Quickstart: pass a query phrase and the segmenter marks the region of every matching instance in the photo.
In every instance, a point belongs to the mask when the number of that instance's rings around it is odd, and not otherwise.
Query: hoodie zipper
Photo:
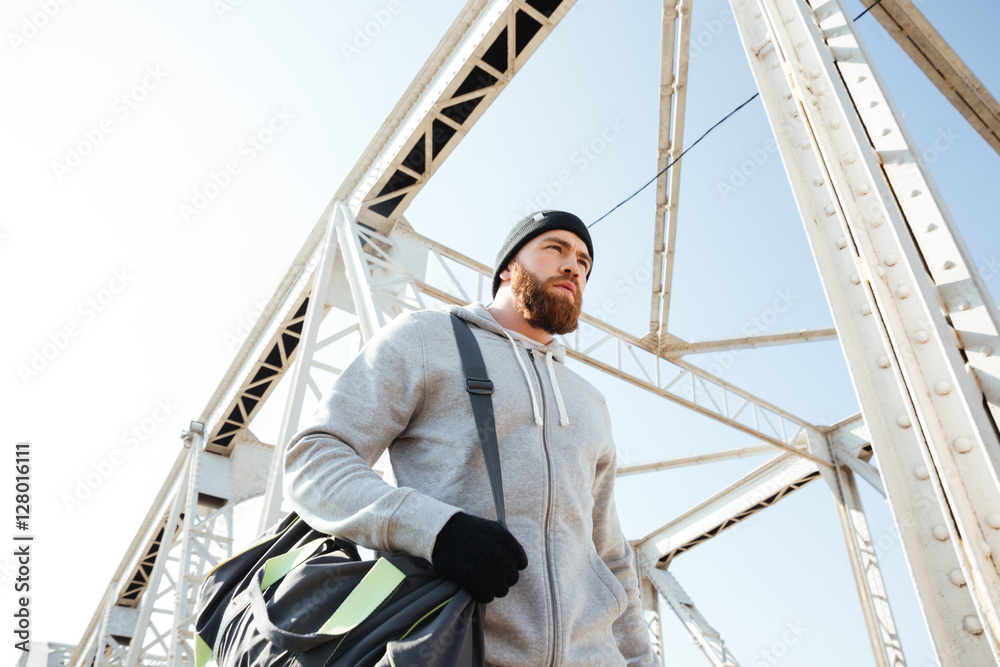
[[[552,569],[548,540],[549,528],[549,520],[551,513],[553,478],[552,480],[552,464],[545,434],[546,414],[544,396],[544,388],[540,374],[535,363],[535,357],[530,347],[527,352],[537,379],[539,387],[540,400],[542,408],[542,439],[547,468],[548,488],[546,505],[543,525],[545,554],[553,616],[552,625],[553,633],[552,644],[548,664],[555,665],[556,644],[558,633],[558,615],[556,609],[556,597],[554,583],[554,575]]]

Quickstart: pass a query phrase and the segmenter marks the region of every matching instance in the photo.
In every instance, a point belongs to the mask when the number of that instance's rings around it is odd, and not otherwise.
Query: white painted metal
[[[639,560],[639,568],[641,575],[647,578],[675,612],[688,631],[693,640],[706,656],[711,664],[716,667],[738,667],[739,663],[726,646],[719,633],[708,622],[697,609],[694,603],[672,574],[665,569],[654,567],[651,561],[640,555]]]
[[[690,354],[762,347],[766,346],[826,340],[836,338],[836,329],[832,328],[806,330],[734,338],[684,342],[663,342],[675,340],[673,336],[661,337],[660,351],[663,356],[668,357],[681,356]]]
[[[258,534],[262,533],[279,520],[282,491],[284,445],[297,432],[304,397],[309,378],[320,323],[324,317],[327,306],[327,293],[337,252],[338,236],[334,223],[331,218],[322,244],[318,267],[314,275],[301,338],[296,350],[297,358],[278,436],[276,453],[271,462],[261,517],[258,527]]]
[[[852,569],[875,661],[876,667],[905,667],[906,663],[887,595],[877,557],[853,475],[848,469],[839,466],[836,470],[837,482],[834,498]]]
[[[962,481],[938,472],[931,454],[951,459],[953,443],[963,436],[975,441],[982,454],[994,445],[981,429],[987,416],[972,382],[958,358],[955,335],[944,320],[930,279],[923,271],[905,221],[882,174],[879,163],[826,43],[845,45],[855,66],[868,60],[839,4],[831,1],[816,7],[829,34],[821,35],[809,6],[787,0],[732,1],[734,14],[808,234],[881,467],[884,482],[936,647],[943,664],[987,664],[995,658],[991,647],[996,645],[977,625],[977,610],[991,616],[990,588],[975,584],[973,573],[986,579],[994,576],[981,560],[982,528],[976,525],[977,510],[968,503],[970,492],[985,501],[979,511],[987,510],[994,495],[989,464]],[[959,555],[955,550],[957,531],[970,531]],[[962,582],[962,575],[975,586],[980,600],[974,602]],[[944,496],[949,480],[956,485],[954,505]],[[932,207],[937,204],[929,192],[923,205]],[[866,78],[878,87],[870,67]]]
[[[691,0],[664,0],[661,57],[659,132],[657,160],[657,174],[655,220],[653,265],[652,276],[653,283],[650,332],[656,335],[656,342],[662,342],[667,330],[671,291],[676,234],[681,165],[678,160],[683,148],[683,133],[685,117],[691,23]]]
[[[687,457],[668,459],[648,463],[629,466],[619,467],[616,476],[620,477],[642,473],[700,464],[704,463],[756,455],[773,452],[773,447],[763,446],[747,447]]]

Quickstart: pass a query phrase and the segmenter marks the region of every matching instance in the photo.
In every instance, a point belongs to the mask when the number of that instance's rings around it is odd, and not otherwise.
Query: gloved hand
[[[437,570],[465,588],[477,602],[488,603],[496,597],[503,597],[518,580],[519,571],[527,567],[528,561],[524,550],[515,537],[499,523],[463,513],[459,513],[452,516],[438,534],[432,553],[432,563]]]

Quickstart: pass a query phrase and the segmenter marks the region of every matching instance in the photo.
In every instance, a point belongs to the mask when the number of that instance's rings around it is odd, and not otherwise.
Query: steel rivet
[[[974,635],[979,635],[983,633],[983,627],[978,617],[973,615],[968,615],[963,618],[963,629],[967,632]]]
[[[994,529],[1000,529],[1000,512],[994,512],[987,513],[985,519],[988,526]]]
[[[988,357],[993,354],[993,348],[988,345],[982,345],[978,350],[979,353],[983,355]]]
[[[832,216],[836,214],[836,207],[832,205],[829,205],[824,208],[824,213],[828,216]]]
[[[857,78],[857,83],[865,82],[866,78],[864,75],[862,75]],[[873,103],[872,106],[873,106],[878,103]]]
[[[818,187],[824,185],[825,181],[822,177],[818,177],[813,180],[814,185]]]
[[[952,390],[953,387],[950,381],[946,380],[941,380],[936,382],[934,386],[935,393],[942,396],[949,394]]]
[[[929,341],[929,334],[924,330],[917,330],[914,334],[914,338],[917,343],[923,344]]]
[[[874,108],[878,106],[879,102],[875,100],[874,100],[870,102],[869,107],[870,108]],[[862,76],[860,79],[859,77],[859,82],[865,79]]]
[[[859,196],[864,196],[868,194],[870,190],[869,186],[866,184],[867,185],[863,185],[858,188],[858,192]]]
[[[882,136],[886,136],[890,134],[891,134],[892,130],[888,128],[886,128],[881,131]]]
[[[946,260],[942,266],[943,271],[944,270],[948,270],[954,267],[955,265],[954,263],[949,260]]]
[[[880,367],[884,369],[889,368],[891,364],[888,356],[883,354],[878,357],[877,362]]]
[[[934,231],[937,227],[934,223],[928,223],[928,224],[925,228],[925,232],[930,232]]]
[[[897,417],[896,422],[899,427],[905,429],[910,427],[911,425],[910,419],[905,415],[901,415]]]
[[[895,293],[898,298],[902,300],[907,298],[911,293],[910,287],[907,285],[899,285],[896,289]]]
[[[876,275],[880,278],[884,277],[885,276],[885,272],[884,268],[880,265],[876,265],[875,269]]]
[[[898,263],[899,257],[894,254],[890,254],[885,258],[884,263],[888,266],[893,266]]]
[[[846,248],[847,244],[847,239],[843,236],[841,236],[836,239],[836,246],[838,249],[842,249]]]
[[[831,11],[825,11],[822,18],[824,19],[828,19],[832,15]]]
[[[868,303],[863,303],[860,308],[860,313],[864,316],[870,315],[872,313],[872,309]]]
[[[856,285],[860,284],[861,280],[859,275],[857,272],[853,272],[850,276],[849,279],[852,284]]]
[[[897,157],[893,162],[896,166],[899,166],[903,164],[903,160],[901,157]]]
[[[962,311],[968,310],[971,304],[967,301],[963,300],[964,301],[960,301],[957,305],[957,310]]]
[[[832,120],[831,120],[829,124],[832,129],[837,129],[840,127],[841,123],[840,119],[836,118]]]
[[[849,52],[841,58],[843,59],[841,60],[847,61],[851,59],[852,59],[853,54]]]
[[[933,537],[939,541],[945,541],[949,539],[949,534],[947,528],[943,524],[939,524],[932,529]]]
[[[802,142],[801,147],[804,150],[808,150],[812,147],[811,146],[810,142],[806,141]]]
[[[879,227],[883,224],[884,220],[882,217],[877,217],[873,219],[872,219],[870,223],[871,226],[875,228]]]
[[[920,195],[921,193],[920,191],[915,189],[916,190],[911,191],[910,196],[912,197],[916,197]]]
[[[965,586],[966,583],[965,578],[961,570],[957,568],[950,570],[948,575],[949,579],[954,586],[960,587]]]
[[[857,157],[855,153],[851,152],[850,152],[846,154],[845,158],[845,162],[849,164],[851,164],[855,162]]]
[[[971,438],[963,436],[956,439],[953,444],[954,448],[960,453],[967,453],[972,450],[973,444]]]
[[[921,480],[925,480],[929,479],[929,472],[925,465],[919,465],[914,468],[914,473],[915,477]]]

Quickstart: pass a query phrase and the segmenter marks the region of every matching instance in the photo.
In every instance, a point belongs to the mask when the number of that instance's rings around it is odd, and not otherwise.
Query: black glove
[[[432,563],[437,570],[465,588],[477,602],[488,603],[496,597],[503,597],[518,580],[520,570],[526,568],[528,563],[525,551],[513,535],[499,523],[463,513],[459,513],[452,516],[438,534],[432,553]]]

